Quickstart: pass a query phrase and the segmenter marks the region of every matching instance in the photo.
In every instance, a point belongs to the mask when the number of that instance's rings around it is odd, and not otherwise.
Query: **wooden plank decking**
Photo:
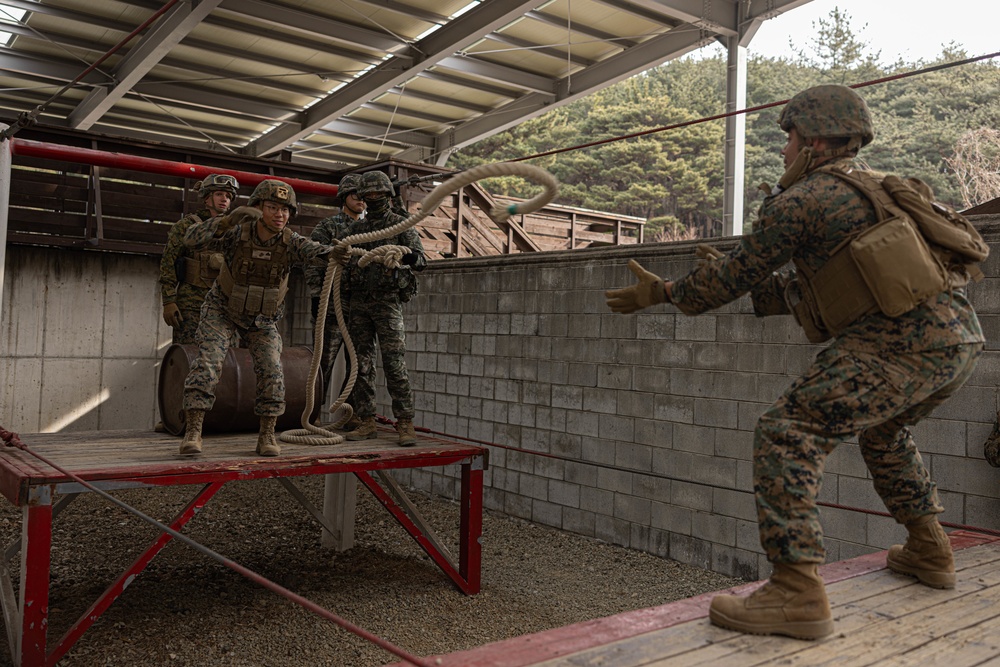
[[[180,437],[149,431],[115,431],[20,434],[23,444],[69,471],[91,482],[105,480],[116,483],[130,480],[137,485],[195,484],[208,479],[231,477],[245,479],[370,470],[445,465],[474,457],[484,457],[489,453],[482,447],[446,441],[420,434],[416,446],[403,448],[395,444],[396,431],[383,427],[376,439],[318,446],[281,442],[282,456],[262,458],[255,453],[256,433],[205,434],[203,455],[192,457],[178,455]],[[0,451],[0,493],[17,506],[24,503],[29,486],[50,483],[66,483],[68,478],[26,452],[10,447],[2,447]]]
[[[715,627],[708,622],[707,611],[713,593],[651,609],[645,609],[514,639],[439,657],[441,667],[747,667],[764,665],[861,667],[870,665],[971,667],[976,666],[1000,667],[1000,538],[960,531],[951,534],[959,580],[955,590],[934,590],[885,569],[885,551],[821,567],[837,626],[834,634],[820,641],[804,641],[787,638],[745,635]],[[757,581],[732,590],[743,594],[762,584]]]

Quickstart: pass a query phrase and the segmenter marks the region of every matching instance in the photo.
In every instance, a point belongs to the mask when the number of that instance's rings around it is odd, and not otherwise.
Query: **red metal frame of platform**
[[[195,458],[176,456],[179,439],[163,434],[134,431],[21,435],[24,444],[100,489],[149,488],[178,485],[202,485],[191,500],[168,525],[179,532],[228,481],[275,478],[283,484],[322,524],[323,516],[306,502],[288,478],[351,472],[368,488],[462,592],[472,595],[480,591],[483,475],[488,463],[488,449],[421,436],[416,446],[401,448],[394,443],[395,433],[371,440],[326,446],[283,445],[283,456],[264,459],[253,454],[256,433],[205,437],[205,455]],[[0,448],[0,493],[22,510],[22,537],[6,547],[0,569],[0,600],[15,666],[24,667],[50,667],[56,663],[173,538],[162,532],[119,578],[112,583],[49,651],[47,637],[52,534],[52,520],[80,494],[89,490],[26,453],[9,446]],[[457,564],[386,471],[394,469],[437,467],[455,464],[461,466],[459,558]],[[6,562],[20,551],[20,592],[16,596]]]

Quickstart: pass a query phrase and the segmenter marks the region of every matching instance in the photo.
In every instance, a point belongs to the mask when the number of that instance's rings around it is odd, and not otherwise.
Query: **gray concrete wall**
[[[624,317],[607,311],[603,290],[632,282],[624,264],[633,256],[661,276],[682,276],[693,264],[693,243],[436,261],[422,274],[419,295],[407,305],[408,361],[417,403],[417,424],[440,432],[563,457],[553,458],[492,447],[485,506],[528,520],[748,578],[763,576],[766,566],[758,543],[751,480],[752,429],[759,414],[810,362],[820,347],[808,344],[790,317],[756,319],[746,298],[710,314],[690,319],[668,306]],[[156,258],[11,246],[8,250],[0,347],[0,425],[19,432],[151,428],[156,419],[156,372],[170,332],[160,319]],[[1000,530],[1000,473],[983,462],[981,448],[996,412],[1000,363],[1000,221],[979,220],[995,252],[984,268],[988,278],[970,289],[990,342],[973,378],[959,395],[916,429],[916,438],[947,506],[946,521]],[[831,561],[885,548],[904,534],[889,518],[824,507],[822,513]],[[882,511],[855,444],[850,441],[829,458],[822,501]],[[297,274],[282,335],[293,344],[309,344],[308,300]],[[457,496],[456,470],[399,472],[402,482],[433,493]],[[380,413],[391,415],[387,393],[379,388]]]
[[[485,505],[509,515],[752,579],[768,573],[758,540],[751,476],[752,433],[759,414],[809,365],[820,347],[808,343],[791,317],[756,318],[747,297],[707,315],[688,317],[668,306],[626,316],[609,313],[604,303],[603,290],[633,282],[624,264],[632,256],[662,276],[681,276],[693,266],[694,244],[665,244],[488,259],[459,259],[436,263],[421,277],[421,294],[409,305],[408,356],[418,407],[417,423],[440,432],[561,456],[569,461],[492,448]],[[954,399],[915,429],[915,437],[947,506],[946,521],[1000,530],[1000,472],[984,462],[981,447],[994,419],[1000,375],[1000,226],[979,220],[995,252],[984,267],[987,278],[969,289],[990,342],[973,378]],[[889,518],[824,506],[822,516],[830,561],[886,548],[906,534]],[[868,478],[855,440],[839,447],[829,459],[821,501],[885,512]],[[414,470],[406,481],[420,489],[454,495],[455,476]]]

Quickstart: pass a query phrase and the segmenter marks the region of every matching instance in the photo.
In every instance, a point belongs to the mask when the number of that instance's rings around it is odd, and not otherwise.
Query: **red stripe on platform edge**
[[[436,656],[437,664],[443,667],[526,667],[602,645],[707,617],[710,600],[718,594],[745,594],[763,585],[762,580],[669,603],[654,608],[642,609],[500,641],[465,651]],[[825,582],[829,584],[885,569],[885,550],[821,566],[820,571]],[[958,529],[949,534],[954,551],[999,541],[998,537]],[[405,663],[395,663],[386,667],[406,667]]]

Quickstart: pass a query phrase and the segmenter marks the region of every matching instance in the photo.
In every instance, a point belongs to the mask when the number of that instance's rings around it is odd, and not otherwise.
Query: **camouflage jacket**
[[[204,248],[222,251],[226,265],[231,267],[236,250],[239,244],[243,225],[237,225],[217,236],[219,218],[213,218],[190,226],[185,234],[184,245],[190,248]],[[332,246],[315,242],[293,231],[290,235],[288,251],[289,264],[288,269],[293,265],[310,265],[325,266],[327,262],[326,255],[332,250]],[[284,315],[284,302],[275,315],[270,317],[261,315],[256,316],[242,315],[230,318],[237,324],[246,328],[276,323]],[[206,296],[206,301],[224,310],[228,300],[217,279]],[[262,243],[257,236],[257,241],[265,246],[272,246],[282,242],[282,234],[278,234]],[[252,232],[256,237],[256,229]]]
[[[353,259],[347,268],[347,280],[352,299],[368,299],[408,301],[416,291],[416,278],[413,272],[422,270],[428,265],[421,241],[415,229],[411,227],[396,236],[374,242],[354,244],[354,247],[370,250],[383,245],[396,245],[410,247],[417,255],[416,263],[411,266],[401,266],[396,269],[390,269],[374,261],[362,269],[357,266],[357,258]],[[374,215],[369,211],[364,218],[352,222],[344,229],[342,238],[364,233],[382,230],[404,221],[406,217],[390,211],[380,215]]]
[[[186,216],[171,226],[160,265],[160,272],[159,279],[162,303],[166,304],[181,301],[197,300],[199,304],[204,297],[207,290],[187,283],[182,282],[178,267],[182,258],[192,256],[191,250],[184,245],[184,237],[189,227],[199,219],[203,221],[211,218],[211,212],[207,209],[202,209]]]
[[[877,215],[868,199],[834,176],[813,171],[782,192],[766,198],[759,211],[759,222],[751,234],[742,237],[738,246],[724,258],[704,264],[673,284],[671,291],[672,300],[683,313],[697,314],[719,307],[751,291],[755,312],[759,316],[790,313],[784,298],[784,288],[795,275],[795,271],[778,271],[794,258],[814,271],[823,265],[842,242],[877,222]],[[840,333],[832,344],[844,349],[880,354],[904,354],[984,341],[980,325],[963,289],[956,289],[929,300],[895,319],[879,313],[862,318]]]
[[[321,220],[312,231],[310,238],[314,241],[325,244],[330,245],[346,236],[345,231],[355,220],[348,213],[341,212],[333,216]],[[321,290],[326,273],[326,266],[307,265],[304,270],[306,280],[312,296],[318,296]],[[346,289],[347,282],[342,280],[342,289]]]

